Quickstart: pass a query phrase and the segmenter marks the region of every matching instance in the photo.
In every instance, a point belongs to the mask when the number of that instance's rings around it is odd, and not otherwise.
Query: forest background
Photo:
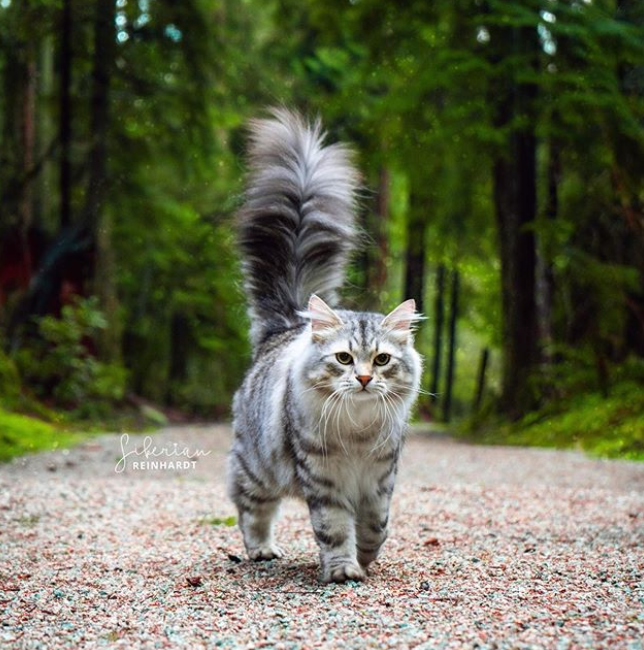
[[[353,144],[366,179],[359,219],[369,238],[353,265],[344,303],[350,307],[385,311],[412,296],[428,317],[417,337],[427,366],[417,419],[458,423],[457,430],[485,441],[582,447],[604,455],[644,458],[644,2],[637,0],[410,0],[0,0],[0,458],[73,440],[77,429],[158,424],[169,418],[228,418],[231,397],[249,362],[248,328],[231,223],[241,199],[246,121],[275,104],[321,116],[330,138]]]

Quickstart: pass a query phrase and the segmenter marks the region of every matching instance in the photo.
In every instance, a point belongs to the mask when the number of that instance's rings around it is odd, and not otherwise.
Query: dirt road
[[[277,534],[288,558],[259,565],[245,560],[239,532],[226,518],[236,515],[224,490],[224,464],[230,433],[225,425],[167,429],[151,438],[157,449],[208,453],[181,469],[135,469],[134,462],[188,462],[185,457],[151,458],[129,455],[123,472],[114,471],[123,455],[120,436],[103,436],[74,449],[25,458],[0,467],[0,645],[4,648],[340,648],[495,648],[609,648],[642,649],[644,636],[644,464],[591,460],[577,453],[473,446],[418,433],[409,437],[393,507],[390,537],[366,584],[321,585],[317,581],[317,553],[304,506],[294,501],[284,505]],[[125,446],[126,453],[143,446],[143,436],[134,436]]]

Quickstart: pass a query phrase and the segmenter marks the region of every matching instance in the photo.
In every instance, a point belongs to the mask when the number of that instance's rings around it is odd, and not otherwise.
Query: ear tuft
[[[315,337],[318,338],[325,332],[339,328],[344,324],[340,317],[320,298],[313,293],[309,300],[307,312],[303,314],[311,320],[311,327]]]
[[[409,335],[413,330],[414,326],[418,321],[423,319],[423,316],[416,311],[415,299],[410,299],[403,302],[385,317],[381,323],[381,327],[393,334]]]

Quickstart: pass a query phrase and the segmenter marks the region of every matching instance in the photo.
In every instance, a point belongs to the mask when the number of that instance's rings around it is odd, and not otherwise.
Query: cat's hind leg
[[[233,452],[229,458],[228,479],[228,488],[230,497],[237,507],[239,516],[238,522],[243,536],[243,541],[250,559],[259,561],[280,558],[283,554],[282,550],[275,544],[273,536],[273,526],[281,499],[273,493],[265,483]]]
[[[279,505],[279,500],[254,506],[251,510],[238,506],[239,516],[239,523],[248,555],[250,559],[258,561],[265,560],[270,560],[282,557],[283,551],[273,540],[273,524]]]

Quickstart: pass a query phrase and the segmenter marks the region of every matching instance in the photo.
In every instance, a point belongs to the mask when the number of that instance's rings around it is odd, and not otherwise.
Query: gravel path
[[[366,584],[328,585],[317,584],[317,552],[302,504],[286,502],[277,532],[289,556],[284,560],[258,564],[245,561],[238,529],[216,521],[236,514],[225,496],[223,470],[230,433],[226,426],[166,429],[153,437],[154,444],[212,451],[187,470],[134,470],[132,456],[124,473],[114,472],[121,453],[119,436],[106,436],[76,448],[22,459],[0,467],[0,647],[5,648],[340,648],[471,648],[504,650],[526,648],[644,648],[644,464],[590,460],[577,453],[473,446],[417,433],[409,438],[393,506],[391,538]],[[144,442],[137,436],[127,449]]]

